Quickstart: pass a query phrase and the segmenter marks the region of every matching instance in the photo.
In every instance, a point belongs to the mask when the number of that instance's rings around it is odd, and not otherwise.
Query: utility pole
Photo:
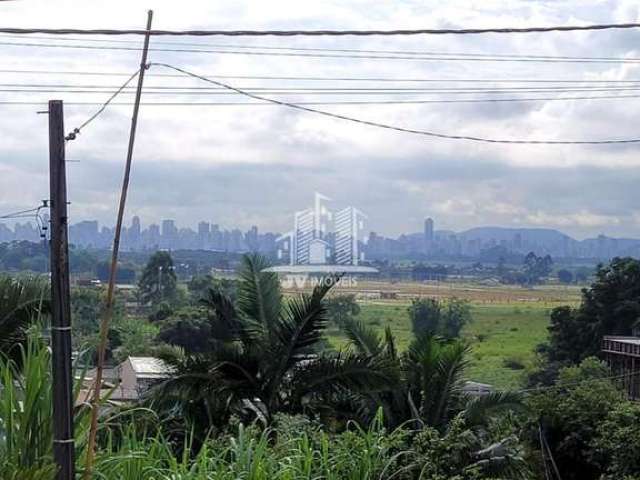
[[[85,469],[83,475],[83,480],[89,480],[92,476],[97,430],[98,415],[103,373],[109,326],[113,312],[114,294],[121,232],[129,184],[132,159],[133,154],[139,109],[145,73],[147,66],[147,57],[152,25],[153,11],[149,9],[147,18],[146,31],[141,60],[130,131],[126,162],[119,204],[112,251],[111,266],[105,308],[100,327],[100,342],[98,347],[96,373],[94,383],[90,426],[86,457]]]
[[[51,234],[51,291],[52,313],[51,340],[52,353],[53,395],[53,453],[55,462],[58,468],[56,480],[73,480],[75,476],[75,451],[73,429],[72,370],[71,351],[71,325],[68,244],[68,231],[64,127],[63,120],[63,102],[59,100],[50,100],[49,105],[50,200]]]

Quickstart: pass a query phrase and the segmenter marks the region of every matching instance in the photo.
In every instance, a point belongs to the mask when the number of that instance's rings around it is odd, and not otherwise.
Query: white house
[[[138,397],[156,384],[169,377],[170,371],[169,367],[161,360],[153,357],[129,357],[117,367],[120,382],[119,386],[124,393],[135,392]]]

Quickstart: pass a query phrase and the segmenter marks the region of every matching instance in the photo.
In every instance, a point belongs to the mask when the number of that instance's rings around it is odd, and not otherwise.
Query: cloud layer
[[[138,214],[147,222],[174,217],[182,226],[204,219],[229,227],[257,225],[263,230],[286,230],[292,212],[309,203],[315,190],[325,193],[339,204],[352,203],[368,213],[370,228],[387,235],[419,230],[425,216],[435,217],[438,227],[458,230],[478,225],[555,227],[580,238],[604,232],[616,236],[640,236],[639,147],[523,146],[487,145],[431,139],[357,125],[273,106],[238,106],[162,107],[142,107],[128,215]],[[469,2],[408,1],[285,1],[189,2],[189,8],[169,1],[131,3],[118,0],[105,3],[66,1],[7,2],[0,5],[1,24],[18,27],[141,28],[147,6],[155,10],[155,27],[173,29],[200,28],[385,28],[519,26],[639,21],[639,7],[632,1],[564,2],[484,1],[469,9]],[[520,103],[325,106],[333,112],[410,128],[502,138],[595,139],[638,137],[636,99],[524,102]],[[231,75],[461,79],[535,79],[612,80],[635,79],[639,73],[636,64],[437,61],[251,56],[233,54],[153,52],[152,61],[171,63],[204,74]],[[253,45],[541,55],[637,57],[638,31],[609,31],[501,36],[383,38],[183,39],[211,50],[211,44]],[[125,155],[131,107],[115,105],[93,123],[68,147],[69,171],[72,222],[93,217],[112,225]],[[47,118],[36,114],[37,106],[0,106],[0,213],[32,206],[47,195]],[[0,51],[0,69],[129,72],[136,70],[139,52],[5,46]],[[101,85],[113,88],[127,77],[2,74],[3,83]],[[68,102],[103,101],[107,94],[28,94],[4,92],[0,100],[45,100],[54,95]],[[204,86],[196,80],[156,76],[168,72],[153,66],[146,85],[165,86]],[[67,104],[66,129],[81,123],[96,107]],[[243,87],[300,87],[300,81],[235,80],[229,81]],[[145,95],[145,101],[212,101],[211,97],[182,96],[173,98]],[[180,39],[154,39],[156,48]],[[315,100],[319,97],[291,96],[287,100]],[[374,99],[356,95],[331,99]],[[31,38],[30,43],[64,43]],[[0,42],[17,42],[21,39],[0,37]],[[242,101],[229,94],[222,101]]]

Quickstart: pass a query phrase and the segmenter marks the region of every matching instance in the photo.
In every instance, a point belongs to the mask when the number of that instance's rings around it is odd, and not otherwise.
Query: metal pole
[[[147,58],[153,14],[153,10],[149,10],[146,29],[134,106],[130,130],[130,134],[124,175],[120,199],[113,244],[110,273],[105,309],[100,328],[100,341],[98,349],[96,375],[93,391],[91,421],[86,460],[86,466],[83,478],[90,479],[92,474],[97,428],[98,413],[106,347],[110,322],[113,312],[113,304],[120,239],[129,183],[132,158],[135,140],[136,129],[144,78],[147,67]]]
[[[68,229],[66,183],[65,148],[63,117],[63,103],[59,100],[51,100],[49,104],[50,193],[51,207],[51,287],[52,309],[51,343],[52,351],[53,397],[53,453],[55,462],[58,468],[56,480],[72,480],[75,476],[75,453],[73,429],[72,373],[71,350],[71,326],[68,245]]]

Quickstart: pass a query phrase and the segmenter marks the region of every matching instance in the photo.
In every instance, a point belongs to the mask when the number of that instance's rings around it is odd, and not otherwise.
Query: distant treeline
[[[0,271],[45,273],[49,271],[50,266],[48,245],[41,242],[13,241],[0,244]],[[176,264],[176,274],[180,277],[190,277],[198,274],[209,273],[211,269],[232,270],[238,265],[240,254],[224,252],[218,252],[202,250],[178,250],[170,252]],[[111,251],[104,249],[97,250],[76,247],[71,245],[69,249],[70,272],[74,275],[94,278],[104,281],[108,281]],[[134,283],[154,251],[143,251],[139,252],[121,252],[117,279],[118,283]]]

